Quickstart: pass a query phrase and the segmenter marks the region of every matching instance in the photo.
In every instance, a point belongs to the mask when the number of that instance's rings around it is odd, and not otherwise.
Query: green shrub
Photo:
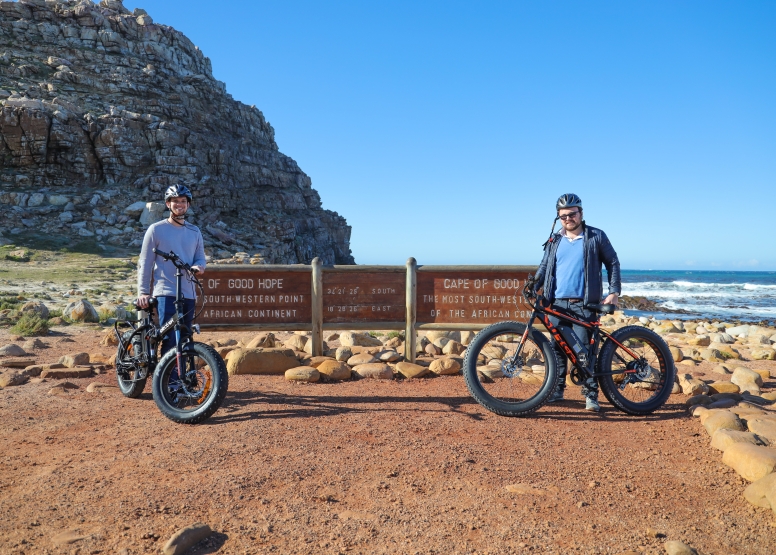
[[[110,309],[104,308],[97,309],[100,323],[104,323],[111,318],[115,318],[115,311]]]
[[[389,340],[390,339],[397,337],[399,337],[403,342],[404,338],[404,333],[399,331],[394,330],[394,331],[389,332],[386,336]]]
[[[47,335],[49,330],[48,325],[48,320],[41,318],[38,314],[32,313],[25,313],[20,317],[16,323],[11,329],[12,332],[20,335],[27,336]]]

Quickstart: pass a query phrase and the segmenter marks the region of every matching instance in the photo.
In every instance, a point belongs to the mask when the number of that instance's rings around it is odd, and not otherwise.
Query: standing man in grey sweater
[[[170,212],[169,218],[153,224],[146,231],[138,264],[138,305],[142,308],[147,308],[151,297],[156,297],[158,301],[158,312],[160,325],[172,318],[175,313],[176,277],[176,269],[171,261],[167,261],[155,255],[154,248],[167,252],[174,252],[198,274],[204,273],[206,263],[203,238],[199,228],[184,221],[192,199],[191,191],[184,185],[171,185],[165,193],[165,203]],[[183,279],[182,286],[184,325],[191,328],[196,302],[196,293],[193,282]],[[161,355],[176,345],[172,331],[163,338]]]

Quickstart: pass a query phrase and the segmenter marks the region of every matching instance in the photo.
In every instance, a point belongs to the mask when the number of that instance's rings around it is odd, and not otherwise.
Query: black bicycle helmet
[[[166,190],[164,200],[166,202],[172,198],[184,196],[188,199],[190,204],[193,200],[192,194],[189,188],[184,185],[176,184],[171,186]]]
[[[561,209],[566,209],[576,207],[582,208],[582,202],[579,196],[572,193],[568,193],[560,196],[557,201],[556,206],[556,211],[559,211]]]

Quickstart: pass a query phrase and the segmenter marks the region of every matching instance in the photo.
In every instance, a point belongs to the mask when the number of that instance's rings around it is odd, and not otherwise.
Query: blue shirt
[[[554,299],[570,298],[579,299],[584,298],[584,243],[583,234],[572,240],[564,235],[561,238],[556,252],[555,275],[555,286]]]

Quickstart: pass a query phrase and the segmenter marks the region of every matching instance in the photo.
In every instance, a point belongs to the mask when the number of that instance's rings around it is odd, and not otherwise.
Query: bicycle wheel
[[[539,408],[555,389],[558,364],[549,340],[541,333],[534,329],[528,334],[520,355],[516,356],[517,347],[526,329],[525,324],[514,322],[500,322],[481,330],[467,348],[464,363],[464,375],[468,389],[477,402],[490,411],[502,416],[518,416],[527,414]]]
[[[207,419],[220,407],[228,388],[228,374],[223,360],[213,348],[208,345],[194,342],[185,346],[181,359],[183,370],[183,376],[178,377],[175,349],[168,351],[160,361],[154,374],[152,384],[154,399],[160,411],[168,418],[178,423],[195,424]]]
[[[135,358],[134,347],[132,343],[132,338],[134,331],[128,331],[122,334],[122,339],[118,344],[115,363],[118,386],[123,395],[129,398],[136,398],[141,395],[145,387],[147,379],[147,372],[141,367],[139,362]]]
[[[615,331],[611,336],[631,351],[637,358],[611,340],[606,340],[600,354],[598,366],[598,372],[605,374],[597,378],[605,397],[618,409],[631,415],[645,415],[653,412],[663,405],[671,393],[676,372],[671,353],[668,346],[660,336],[651,330],[638,326],[628,326]]]

